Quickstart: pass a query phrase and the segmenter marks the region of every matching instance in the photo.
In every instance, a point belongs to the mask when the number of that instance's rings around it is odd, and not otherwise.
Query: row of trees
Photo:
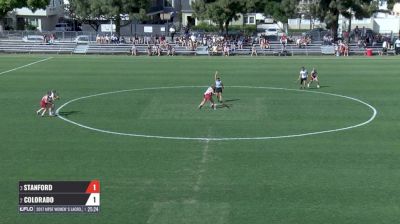
[[[150,0],[69,0],[69,4],[66,7],[68,13],[71,18],[79,22],[91,24],[97,31],[100,25],[99,20],[114,20],[116,27],[116,33],[120,34],[120,28],[122,24],[122,20],[121,16],[124,15],[129,16],[130,20],[137,19],[144,19],[146,16],[146,11],[150,5]],[[7,13],[17,8],[27,7],[34,11],[38,9],[45,9],[49,4],[51,0],[0,0],[0,30],[1,30],[3,18],[7,15]]]
[[[150,4],[150,0],[69,0],[69,5],[66,6],[69,16],[80,23],[85,23],[90,25],[97,31],[100,25],[100,20],[113,20],[116,26],[116,33],[120,35],[120,30],[121,26],[128,25],[130,23],[123,24],[121,16],[129,16],[129,21],[136,20],[142,20],[146,18],[146,12]]]
[[[368,17],[378,9],[378,0],[312,0],[312,4],[308,4],[306,8],[299,6],[300,0],[197,0],[192,2],[192,6],[196,18],[203,20],[207,19],[212,21],[218,25],[221,31],[228,31],[229,24],[234,20],[238,18],[238,14],[242,13],[257,12],[262,12],[266,15],[272,16],[276,20],[286,24],[289,18],[296,18],[303,14],[312,19],[318,19],[326,23],[328,28],[332,29],[335,36],[338,26],[339,14],[350,19],[353,15],[356,18],[363,18]],[[120,34],[120,27],[124,25],[122,22],[121,15],[129,16],[130,20],[134,19],[138,20],[146,18],[146,12],[150,6],[151,0],[69,0],[68,10],[70,17],[80,22],[90,24],[97,30],[100,24],[98,21],[102,19],[112,19],[116,25],[116,32]],[[10,11],[16,8],[27,7],[33,10],[44,8],[48,5],[50,0],[0,0],[0,21]],[[394,3],[400,0],[389,0],[389,6],[392,7]]]
[[[7,14],[9,12],[17,8],[27,7],[33,10],[44,8],[49,4],[49,0],[0,0],[0,30],[4,29],[3,28],[3,19]]]
[[[336,38],[337,33],[339,15],[342,15],[347,18],[351,19],[353,16],[358,19],[370,17],[372,13],[376,12],[378,8],[378,1],[374,0],[312,0],[312,4],[308,4],[303,7],[300,7],[300,0],[248,0],[244,1],[238,0],[196,0],[192,5],[195,12],[195,16],[200,19],[209,19],[218,25],[221,31],[224,30],[227,32],[229,24],[236,19],[239,13],[262,12],[266,15],[272,16],[274,19],[283,23],[287,23],[289,18],[297,18],[302,15],[306,16],[311,19],[318,19],[326,23],[328,29],[331,29]]]
[[[29,8],[33,10],[34,10],[46,7],[49,3],[49,0],[0,0],[0,19],[5,17],[8,12],[16,8],[28,7]]]

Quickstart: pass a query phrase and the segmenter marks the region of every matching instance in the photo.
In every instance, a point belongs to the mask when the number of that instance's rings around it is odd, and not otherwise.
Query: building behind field
[[[44,9],[39,9],[33,12],[33,11],[27,8],[21,8],[11,11],[8,15],[4,20],[4,29],[9,30],[23,30],[36,29],[40,31],[47,31],[54,30],[61,17],[62,19],[65,13],[64,8],[64,0],[50,0],[50,4]]]
[[[373,14],[370,18],[359,19],[351,18],[351,30],[355,29],[356,25],[360,28],[364,27],[372,30],[377,33],[387,34],[390,33],[398,33],[400,30],[400,3],[396,3],[393,8],[393,10],[388,10],[388,4],[387,0],[379,0],[378,3],[379,8],[379,12]],[[321,22],[317,19],[311,19],[306,16],[302,16],[299,18],[289,19],[288,23],[289,29],[295,30],[297,29],[302,30],[306,29],[310,29],[318,27],[325,27],[325,24]],[[347,30],[350,23],[350,21],[342,16],[339,16],[339,33]],[[299,6],[304,13],[302,14],[305,15],[307,10],[308,5],[315,3],[315,0],[301,0]]]

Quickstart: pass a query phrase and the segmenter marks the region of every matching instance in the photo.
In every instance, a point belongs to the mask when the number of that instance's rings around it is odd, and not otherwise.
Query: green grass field
[[[352,224],[398,223],[400,219],[400,114],[399,87],[399,57],[347,58],[324,57],[318,58],[306,57],[284,58],[262,57],[137,57],[115,56],[55,56],[51,59],[33,64],[51,56],[45,55],[0,55],[0,140],[0,223],[97,223],[113,223],[178,224],[182,223],[227,224],[319,224],[323,223]],[[17,209],[18,201],[18,180],[87,180],[100,179],[101,187],[101,212],[97,214],[19,214]],[[35,114],[41,97],[49,89],[56,89],[62,97],[57,103],[57,107],[79,97],[92,96],[71,102],[59,110],[61,117],[93,129],[100,129],[108,133],[83,128],[58,118],[40,117]],[[224,98],[229,107],[220,107],[214,111],[208,105],[201,110],[196,109],[208,84],[212,84],[215,69],[219,71],[225,85]],[[297,80],[299,68],[304,65],[310,70],[314,66],[318,69],[322,87],[299,91]],[[374,121],[372,108],[345,96],[358,99],[376,108],[377,114]],[[332,132],[294,137],[298,135],[332,130]]]

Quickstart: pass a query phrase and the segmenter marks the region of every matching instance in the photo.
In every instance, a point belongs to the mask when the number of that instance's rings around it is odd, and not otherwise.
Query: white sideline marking
[[[204,166],[205,166],[206,163],[208,158],[209,144],[209,140],[206,140],[205,143],[205,145],[202,152],[202,158],[200,162],[197,174],[197,178],[195,184],[193,188],[194,191],[197,192],[200,190],[200,186],[202,179],[203,174],[206,170]]]
[[[65,121],[78,126],[84,128],[94,131],[110,134],[125,136],[139,137],[150,138],[162,139],[185,140],[215,141],[249,140],[263,140],[274,139],[289,138],[298,137],[321,134],[342,131],[351,129],[359,127],[366,125],[374,120],[377,114],[377,110],[371,105],[359,99],[353,97],[337,94],[331,93],[306,90],[293,89],[274,87],[264,87],[242,86],[226,86],[232,88],[241,88],[264,89],[268,89],[290,91],[304,92],[334,96],[351,100],[362,104],[366,106],[372,110],[372,116],[366,121],[355,125],[349,126],[342,128],[333,129],[322,131],[312,132],[299,134],[287,135],[275,136],[253,137],[224,137],[220,138],[206,137],[179,137],[165,136],[149,135],[130,133],[126,133],[110,131],[91,127],[75,122],[66,118],[59,114],[60,110],[67,105],[73,102],[84,99],[99,96],[119,93],[135,91],[155,90],[160,89],[168,89],[191,88],[204,88],[207,86],[176,86],[174,87],[158,87],[135,89],[122,90],[102,93],[85,96],[73,99],[65,103],[59,107],[56,111],[57,117]]]
[[[44,59],[30,63],[19,67],[16,67],[16,68],[1,72],[0,71],[0,75],[1,75],[14,71],[30,66],[35,64],[43,62],[48,60],[53,59],[53,57],[49,57],[49,58]]]
[[[228,60],[240,59],[241,60],[269,60],[267,61],[274,60],[294,60],[305,59],[300,55],[293,56],[284,57],[264,56],[257,56],[253,57],[249,56],[239,56],[221,57],[205,56],[201,59],[211,60],[215,61],[215,59]],[[331,56],[327,55],[327,56],[318,57],[308,56],[306,60],[347,60],[386,60],[384,61],[390,60],[394,60],[398,61],[400,59],[397,57],[371,57],[355,56],[343,57]],[[177,55],[173,57],[169,57],[157,58],[157,59],[169,61],[167,60],[197,60],[201,57],[197,56],[191,56]],[[152,60],[152,58],[144,55],[135,56],[135,60]],[[127,60],[131,61],[132,56],[124,56]],[[104,57],[104,55],[94,55],[90,57]]]

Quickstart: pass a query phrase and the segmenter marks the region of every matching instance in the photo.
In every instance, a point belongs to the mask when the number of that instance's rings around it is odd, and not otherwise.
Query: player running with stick
[[[304,65],[301,69],[298,80],[297,81],[301,80],[300,81],[300,89],[305,89],[306,87],[307,80],[308,76],[308,72],[307,71],[304,67]]]
[[[49,115],[51,116],[55,116],[55,100],[58,100],[60,98],[56,91],[54,90],[52,90],[50,96],[48,104],[49,108]]]
[[[37,111],[36,112],[37,115],[41,115],[43,117],[46,112],[48,108],[48,104],[51,93],[50,91],[48,92],[47,93],[47,94],[42,97],[40,103],[40,109]]]
[[[198,107],[198,109],[201,109],[207,101],[210,101],[211,105],[211,109],[212,107],[215,111],[216,109],[216,105],[213,100],[212,95],[215,94],[215,89],[216,89],[214,85],[213,85],[207,89],[203,96],[203,100],[201,102]]]
[[[222,94],[224,87],[224,86],[219,76],[218,75],[218,71],[216,71],[215,74],[214,78],[215,80],[215,90],[218,101],[218,102],[222,103]]]
[[[37,114],[42,116],[43,117],[47,111],[48,109],[49,113],[49,116],[55,116],[55,106],[54,101],[58,99],[59,99],[59,97],[54,89],[51,91],[47,92],[47,94],[43,96],[40,102],[40,104],[41,108],[37,111],[36,112]]]
[[[311,72],[310,76],[310,80],[308,84],[307,85],[308,89],[310,87],[310,83],[311,85],[315,80],[317,83],[317,88],[320,88],[318,77],[318,74],[316,69],[314,67],[313,70]]]

